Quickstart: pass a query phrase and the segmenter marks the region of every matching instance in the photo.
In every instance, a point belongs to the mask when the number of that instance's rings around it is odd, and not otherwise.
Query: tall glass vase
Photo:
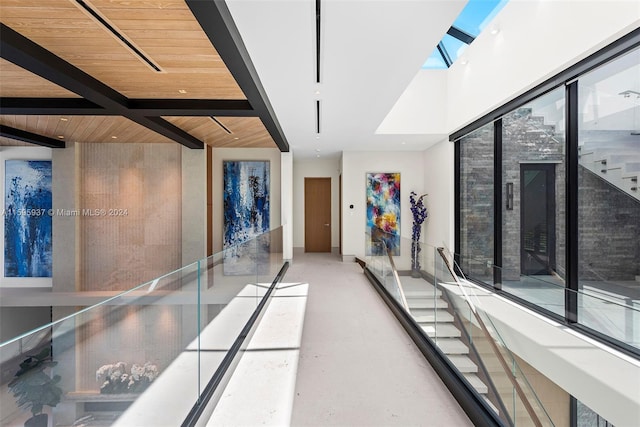
[[[421,225],[414,223],[412,230],[411,256],[411,277],[421,277],[420,268],[421,270],[420,261],[420,257],[421,247],[420,243]]]

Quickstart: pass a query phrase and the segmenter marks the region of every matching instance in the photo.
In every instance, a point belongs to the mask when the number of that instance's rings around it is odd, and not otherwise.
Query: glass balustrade
[[[34,415],[46,414],[49,425],[68,426],[174,426],[181,425],[247,323],[283,265],[281,227],[268,233],[181,268],[124,292],[106,296],[104,292],[97,295],[81,292],[69,296],[61,303],[51,291],[54,313],[69,313],[51,323],[0,344],[0,426],[21,426]],[[87,306],[87,300],[102,299],[98,302]]]
[[[412,250],[411,240],[402,237],[400,255],[391,257],[383,250],[367,250],[367,266],[394,299],[406,310],[459,374],[460,379],[483,398],[486,403],[502,420],[506,425],[554,425],[520,367],[521,361],[509,350],[500,334],[500,329],[482,307],[482,298],[489,296],[487,292],[452,274],[455,267],[452,255],[443,248],[437,248],[420,241],[420,251]],[[368,235],[366,240],[371,247],[385,244]],[[410,267],[420,265],[418,271]]]

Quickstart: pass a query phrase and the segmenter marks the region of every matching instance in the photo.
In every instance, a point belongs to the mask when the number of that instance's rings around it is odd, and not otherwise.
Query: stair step
[[[440,348],[442,352],[448,355],[455,354],[459,355],[462,354],[469,354],[469,349],[463,342],[458,339],[454,338],[438,338],[436,341],[436,345]]]
[[[434,290],[432,286],[415,289],[411,289],[403,284],[403,290],[407,299],[431,298],[440,297],[443,293],[439,290]]]
[[[448,357],[448,358],[461,373],[475,373],[478,371],[478,367],[469,357],[462,355],[452,355]]]
[[[440,323],[436,324],[425,324],[421,325],[422,329],[426,332],[428,336],[433,338],[437,336],[439,338],[456,338],[461,336],[460,330],[454,325],[450,323]]]
[[[472,373],[467,373],[469,374],[464,374],[464,376],[479,394],[487,394],[488,392],[488,387],[482,382],[478,376]]]
[[[487,396],[482,396],[485,402],[493,409],[495,413],[499,415],[500,413],[497,407],[491,402]]]
[[[427,323],[433,323],[437,321],[438,323],[443,322],[453,322],[454,320],[453,316],[448,312],[444,310],[435,310],[437,311],[430,310],[429,312],[416,315],[412,313],[412,316],[416,322],[420,324]]]
[[[407,302],[412,312],[414,312],[414,309],[418,310],[423,309],[428,309],[433,310],[434,306],[437,308],[445,309],[448,307],[448,303],[441,299],[426,299],[422,298],[418,299],[413,299],[407,298]]]

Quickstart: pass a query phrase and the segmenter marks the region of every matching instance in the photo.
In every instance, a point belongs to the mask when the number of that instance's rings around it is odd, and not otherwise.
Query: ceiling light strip
[[[319,134],[320,134],[320,100],[316,100],[316,133]]]
[[[131,41],[124,35],[111,23],[104,17],[93,7],[85,0],[75,0],[75,2],[81,9],[85,11],[123,44],[136,56],[155,71],[158,72],[164,72],[161,68],[149,58]]]
[[[223,129],[226,133],[231,134],[233,133],[225,126],[219,121],[214,117],[212,116],[210,116],[211,119]]]
[[[320,71],[321,41],[321,0],[316,0],[316,83],[320,83]]]

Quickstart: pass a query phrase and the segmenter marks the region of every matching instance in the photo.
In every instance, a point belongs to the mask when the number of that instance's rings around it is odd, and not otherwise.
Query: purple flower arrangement
[[[428,194],[423,194],[416,200],[417,194],[412,191],[409,198],[411,206],[411,210],[413,217],[411,259],[411,266],[412,272],[419,273],[420,269],[419,254],[421,250],[419,242],[421,231],[421,227],[428,215],[427,209],[423,202],[423,198]]]

